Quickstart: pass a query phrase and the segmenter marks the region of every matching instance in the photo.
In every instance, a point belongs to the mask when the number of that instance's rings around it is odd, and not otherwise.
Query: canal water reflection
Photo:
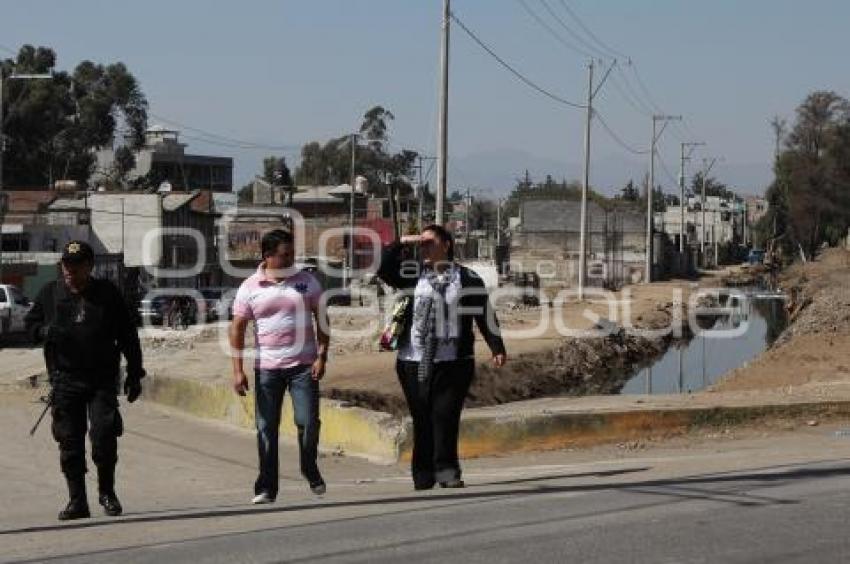
[[[737,312],[706,323],[713,329],[735,329],[746,323],[746,330],[741,336],[726,338],[698,335],[688,341],[675,344],[660,358],[649,366],[637,370],[626,383],[620,393],[625,394],[664,394],[693,392],[704,388],[716,382],[729,372],[751,360],[772,344],[785,328],[787,319],[782,296],[750,291],[745,299],[733,303]]]

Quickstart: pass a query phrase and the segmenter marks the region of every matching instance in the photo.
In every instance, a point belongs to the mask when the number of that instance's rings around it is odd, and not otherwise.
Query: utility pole
[[[608,77],[616,62],[612,62],[596,89],[593,85],[593,74],[594,64],[592,58],[588,64],[588,83],[584,147],[585,154],[580,212],[579,263],[578,288],[578,299],[583,301],[586,272],[587,244],[588,235],[587,231],[587,202],[589,187],[590,155],[591,141],[591,125],[593,114],[593,99]]]
[[[424,225],[424,206],[425,184],[425,177],[430,175],[431,167],[429,167],[428,175],[424,174],[424,161],[433,161],[437,160],[436,157],[417,155],[418,164],[414,167],[418,169],[419,177],[418,206],[417,215],[418,228],[420,232]]]
[[[125,200],[122,195],[121,202],[121,243],[122,263],[124,263],[125,243]]]
[[[438,181],[436,199],[435,225],[444,225],[444,208],[447,191],[448,125],[448,92],[449,70],[449,54],[450,10],[450,0],[443,0],[442,37],[441,62],[440,116],[438,126],[439,133],[438,137]]]
[[[497,201],[497,211],[496,234],[496,245],[497,247],[501,245],[501,218],[502,200],[500,197]]]
[[[586,270],[587,238],[587,198],[589,179],[590,153],[590,143],[592,112],[593,84],[593,59],[588,63],[588,83],[584,149],[585,154],[583,176],[580,211],[579,264],[578,287],[578,300],[584,300],[584,289]]]
[[[423,171],[422,156],[418,155],[418,195],[417,202],[418,200],[417,219],[417,231],[421,233],[423,226],[423,206],[424,194]]]
[[[685,199],[685,161],[689,160],[694,150],[698,146],[706,145],[704,142],[684,142],[680,144],[681,149],[680,170],[680,176],[679,180],[680,188],[680,222],[679,245],[679,252],[684,254],[685,226],[685,210],[686,206]],[[687,148],[688,150],[688,156],[684,155]]]
[[[351,152],[350,187],[349,225],[350,225],[349,235],[348,264],[348,286],[350,287],[353,281],[354,259],[354,210],[355,188],[355,169],[356,157],[357,133],[350,134]]]
[[[706,185],[707,177],[711,169],[717,161],[717,157],[713,157],[709,162],[709,158],[703,158],[703,164],[701,192],[701,223],[700,246],[700,253],[702,258],[703,266],[704,268],[706,266],[705,255],[705,238],[706,234],[705,230],[706,220]]]
[[[464,255],[464,259],[467,259],[467,254],[469,253],[470,245],[470,222],[471,194],[471,189],[467,187],[466,203],[465,210],[465,232]]]
[[[653,205],[655,162],[656,144],[670,120],[681,120],[682,116],[656,115],[652,115],[652,134],[650,148],[650,155],[649,176],[647,190],[647,227],[646,232],[646,268],[645,279],[647,283],[652,281],[653,220]],[[663,122],[661,131],[657,131],[657,124],[659,121]]]

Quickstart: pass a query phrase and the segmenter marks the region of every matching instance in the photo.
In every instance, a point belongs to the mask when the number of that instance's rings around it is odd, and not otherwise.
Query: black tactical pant
[[[52,411],[52,429],[53,435],[59,446],[61,471],[69,478],[80,477],[86,473],[85,435],[88,427],[92,448],[92,459],[98,470],[99,475],[104,477],[112,475],[117,461],[117,438],[123,434],[123,423],[118,407],[117,391],[114,385],[110,386],[100,385],[69,377],[62,377],[54,381],[54,395]]]

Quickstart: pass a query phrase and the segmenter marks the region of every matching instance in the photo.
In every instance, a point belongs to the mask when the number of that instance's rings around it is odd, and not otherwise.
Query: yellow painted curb
[[[754,406],[722,406],[707,408],[641,409],[613,412],[576,412],[494,413],[488,408],[480,410],[472,409],[465,412],[461,422],[459,445],[459,455],[464,458],[579,447],[641,439],[660,438],[683,434],[698,428],[725,427],[778,419],[829,418],[850,416],[850,400],[819,403],[800,403]],[[412,445],[412,433],[407,433],[410,438],[401,445],[400,459],[410,460]]]
[[[391,415],[350,406],[340,401],[321,399],[320,404],[321,429],[320,434],[320,449],[324,451],[337,452],[363,457],[376,462],[391,463],[398,460],[400,446],[404,440],[405,432],[404,425]],[[174,408],[198,417],[226,422],[241,427],[251,429],[255,428],[254,413],[254,397],[251,393],[243,397],[237,396],[228,384],[221,382],[212,383],[196,380],[151,376],[145,380],[144,399]],[[281,435],[284,439],[294,443],[297,439],[291,401],[285,401],[282,417]]]
[[[529,409],[527,404],[521,409],[512,409],[507,406],[466,410],[461,421],[459,454],[463,458],[588,446],[641,439],[660,438],[683,434],[698,428],[725,427],[774,419],[850,417],[850,400],[818,403],[796,403],[754,406],[729,406],[584,412]],[[378,462],[387,463],[410,459],[412,448],[412,425],[409,417],[400,420],[388,414],[350,406],[341,401],[321,399],[321,449],[359,456]],[[183,379],[154,376],[146,380],[144,396],[147,400],[176,408],[195,416],[227,422],[245,428],[254,429],[254,395],[239,398],[225,382],[213,383]],[[290,401],[285,401],[281,434],[292,443],[297,439]]]

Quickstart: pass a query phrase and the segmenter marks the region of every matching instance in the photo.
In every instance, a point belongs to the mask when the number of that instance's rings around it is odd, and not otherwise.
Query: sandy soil
[[[804,265],[796,264],[781,275],[780,286],[790,297],[787,307],[791,316],[790,325],[771,348],[748,365],[738,368],[712,388],[717,391],[785,389],[850,383],[850,252],[840,249],[828,249],[817,260]]]

